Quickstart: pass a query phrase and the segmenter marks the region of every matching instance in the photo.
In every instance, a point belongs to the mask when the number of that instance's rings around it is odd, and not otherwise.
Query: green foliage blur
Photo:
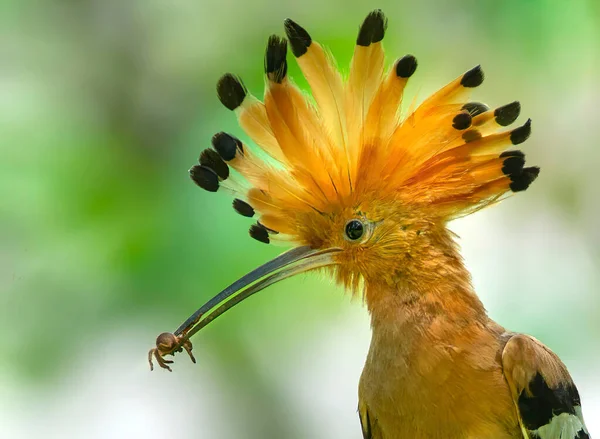
[[[589,429],[600,435],[600,381],[596,365],[600,360],[600,270],[600,172],[598,105],[600,101],[600,4],[595,0],[416,1],[305,1],[301,3],[194,0],[3,0],[0,6],[0,329],[3,351],[0,366],[0,438],[41,437],[139,438],[168,437],[234,438],[359,438],[356,389],[369,341],[369,319],[359,299],[352,300],[327,279],[308,275],[279,284],[245,302],[194,338],[197,366],[178,355],[172,375],[160,369],[149,373],[145,354],[161,331],[171,331],[216,292],[284,249],[253,242],[246,233],[251,223],[233,212],[229,195],[204,193],[190,181],[187,172],[216,131],[229,131],[244,138],[232,113],[219,105],[214,86],[220,75],[230,71],[240,75],[254,95],[262,95],[264,46],[270,33],[283,34],[283,19],[291,17],[332,50],[341,67],[349,63],[358,26],[370,9],[382,8],[390,20],[385,42],[389,62],[411,52],[420,63],[407,93],[420,99],[473,66],[482,63],[487,79],[473,97],[494,107],[519,99],[524,110],[520,122],[531,116],[535,133],[525,146],[529,162],[542,167],[541,177],[528,192],[453,225],[459,235],[476,287],[493,318],[508,328],[533,334],[562,356],[580,388]],[[290,74],[302,87],[306,84],[290,54]]]

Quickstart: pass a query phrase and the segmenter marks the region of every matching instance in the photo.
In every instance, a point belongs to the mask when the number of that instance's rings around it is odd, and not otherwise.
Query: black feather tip
[[[202,165],[194,165],[189,171],[190,176],[193,181],[200,187],[210,192],[216,192],[219,187],[219,182],[217,174],[213,170]]]
[[[525,162],[525,155],[520,151],[508,151],[500,155],[501,158],[505,158],[503,162],[502,172],[506,175],[510,176],[514,174],[520,174],[523,170]]]
[[[368,46],[373,43],[377,43],[383,39],[387,28],[387,19],[381,10],[377,9],[369,13],[360,27],[357,39],[356,44],[362,46]]]
[[[515,129],[510,133],[510,138],[512,145],[516,145],[520,144],[524,142],[530,137],[531,131],[531,119],[528,119],[526,123],[522,126]]]
[[[237,213],[238,213],[243,216],[248,217],[253,217],[255,213],[255,212],[251,205],[250,205],[244,201],[237,198],[233,200],[233,207]]]
[[[474,117],[483,113],[490,110],[488,109],[490,109],[486,104],[478,102],[470,102],[463,105],[462,110],[468,111],[471,116]]]
[[[286,34],[290,44],[292,52],[295,57],[299,57],[305,54],[312,43],[312,39],[306,30],[290,19],[286,19],[284,22],[284,26]]]
[[[276,35],[271,35],[268,40],[264,63],[265,72],[269,80],[277,83],[281,83],[285,77],[287,72],[287,64],[286,60],[287,48],[287,41],[284,39]]]
[[[241,141],[237,138],[229,134],[223,132],[219,132],[213,136],[211,142],[213,147],[217,152],[223,160],[228,161],[233,160],[238,152],[243,155],[243,145]]]
[[[480,65],[478,65],[464,74],[461,80],[461,85],[468,88],[472,88],[477,87],[482,84],[484,79],[484,75]]]
[[[275,235],[279,234],[279,232],[270,228],[267,227],[258,221],[257,220],[257,224],[262,227],[266,229],[270,234],[275,234]]]
[[[508,157],[525,157],[525,155],[522,151],[518,150],[509,150],[511,151],[506,151],[500,154],[499,158]]]
[[[229,177],[229,169],[228,165],[224,162],[220,155],[213,149],[205,149],[201,154],[199,159],[199,163],[204,166],[213,170],[217,175],[220,179],[225,180]]]
[[[462,139],[467,143],[472,142],[478,140],[482,138],[482,136],[481,132],[475,129],[470,129],[472,130],[465,131],[462,135]]]
[[[525,191],[538,176],[540,171],[540,167],[529,167],[523,169],[519,174],[513,174],[509,175],[511,182],[509,186],[513,192]]]
[[[247,93],[246,89],[240,78],[237,77],[230,73],[227,73],[220,78],[217,84],[217,92],[219,100],[224,106],[230,110],[234,110],[241,105]]]
[[[507,126],[513,123],[517,119],[520,114],[521,108],[520,102],[516,101],[498,108],[494,112],[495,119],[498,124],[502,126]]]
[[[464,130],[470,127],[471,125],[472,119],[471,115],[467,112],[461,112],[453,118],[453,122],[452,124],[453,128],[457,129],[458,130]]]
[[[401,78],[408,78],[412,76],[415,72],[418,64],[416,58],[412,55],[408,54],[410,55],[406,55],[399,60],[396,65],[396,75]]]
[[[264,243],[269,244],[270,242],[268,231],[265,227],[259,224],[255,224],[250,227],[249,231],[249,235],[256,240]]]

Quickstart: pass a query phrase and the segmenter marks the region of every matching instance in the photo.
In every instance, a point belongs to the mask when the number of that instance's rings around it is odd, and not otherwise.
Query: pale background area
[[[533,136],[524,146],[531,164],[541,165],[542,175],[527,193],[454,224],[475,285],[491,316],[508,328],[532,334],[550,346],[566,362],[581,392],[587,423],[593,435],[600,436],[600,271],[599,191],[600,9],[598,1],[464,1],[298,2],[171,0],[109,0],[51,1],[2,0],[0,9],[0,328],[3,355],[0,359],[0,438],[154,438],[177,437],[222,438],[359,438],[356,388],[370,339],[368,315],[361,305],[322,277],[308,275],[270,288],[229,313],[194,338],[197,366],[179,355],[173,374],[160,370],[149,372],[145,357],[159,331],[172,330],[208,298],[241,275],[283,250],[260,244],[246,236],[250,221],[233,213],[228,195],[205,193],[191,183],[186,173],[216,131],[227,130],[241,136],[233,115],[219,105],[213,86],[227,70],[241,75],[254,94],[261,95],[264,45],[270,33],[283,34],[282,20],[290,16],[333,50],[342,66],[348,65],[359,24],[370,9],[381,7],[391,20],[385,42],[389,61],[410,52],[420,61],[408,92],[422,97],[480,62],[488,77],[474,97],[496,107],[519,98],[524,109],[520,122],[533,118]],[[290,74],[299,79],[296,65],[290,55]]]

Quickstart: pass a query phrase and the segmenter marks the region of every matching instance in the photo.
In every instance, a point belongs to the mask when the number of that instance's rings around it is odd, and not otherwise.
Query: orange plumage
[[[508,191],[525,189],[537,176],[538,168],[523,168],[523,156],[517,153],[508,160],[514,164],[503,172],[507,158],[500,155],[507,149],[526,140],[530,132],[530,123],[514,130],[502,132],[502,128],[515,120],[519,112],[518,103],[504,111],[468,106],[470,90],[483,82],[483,72],[477,67],[462,75],[427,99],[410,114],[402,116],[399,111],[405,85],[416,69],[416,59],[410,55],[398,60],[385,73],[382,41],[386,23],[373,35],[364,32],[362,44],[357,44],[347,79],[343,78],[324,49],[293,21],[287,20],[286,30],[302,70],[311,88],[316,106],[287,78],[286,41],[275,36],[269,39],[265,60],[267,82],[263,104],[248,92],[238,78],[228,74],[220,80],[218,87],[220,99],[235,112],[245,132],[275,163],[259,159],[246,147],[229,162],[253,187],[243,194],[245,200],[256,209],[261,223],[299,244],[312,242],[312,230],[306,230],[306,215],[332,214],[374,199],[391,200],[399,207],[408,206],[438,220],[448,220],[495,201]],[[375,12],[366,19],[365,26],[382,22],[380,12]],[[276,230],[283,222],[285,230]],[[500,114],[503,123],[497,123]]]

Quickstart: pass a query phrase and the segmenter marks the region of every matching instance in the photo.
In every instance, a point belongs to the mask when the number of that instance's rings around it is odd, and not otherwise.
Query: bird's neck
[[[489,319],[482,304],[474,293],[468,273],[450,236],[440,235],[411,254],[425,256],[417,261],[415,257],[404,259],[405,267],[398,267],[398,276],[391,282],[387,280],[366,282],[366,299],[372,322],[372,337],[359,388],[359,398],[382,431],[398,433],[398,437],[442,437],[440,432],[447,432],[449,437],[465,437],[465,430],[481,421],[480,414],[463,417],[460,410],[454,410],[454,404],[462,398],[466,401],[474,395],[489,395],[490,404],[476,413],[491,413],[495,398],[510,413],[510,399],[503,381],[498,355],[504,329]],[[502,432],[489,437],[509,437]],[[473,437],[487,436],[473,430]]]
[[[488,319],[485,309],[472,288],[470,276],[458,251],[457,247],[449,233],[443,233],[432,241],[431,245],[422,252],[423,258],[411,261],[411,266],[399,267],[397,280],[393,283],[372,281],[366,283],[366,301],[371,317],[374,334],[378,332],[393,338],[398,337],[404,340],[412,333],[422,335],[433,322],[441,322],[448,328],[459,328],[477,321],[485,323]]]

